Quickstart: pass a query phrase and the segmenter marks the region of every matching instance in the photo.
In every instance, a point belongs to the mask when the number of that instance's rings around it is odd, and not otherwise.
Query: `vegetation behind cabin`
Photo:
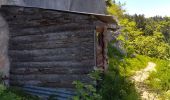
[[[150,75],[148,79],[144,81],[144,85],[153,92],[158,94],[158,100],[170,100],[170,61],[170,38],[169,40],[170,34],[170,17],[164,17],[158,16],[147,18],[143,15],[129,15],[125,14],[125,9],[123,9],[124,4],[117,3],[113,0],[107,0],[107,10],[109,14],[117,17],[119,21],[119,25],[121,26],[121,34],[114,40],[109,44],[108,48],[109,64],[109,68],[102,79],[103,79],[100,84],[101,88],[96,93],[102,97],[102,100],[141,100],[141,95],[135,87],[135,83],[131,81],[131,77],[138,71],[145,68],[147,66],[148,62],[152,62],[156,64],[156,71],[150,73]],[[114,46],[115,43],[119,43],[119,47]],[[83,100],[89,100],[88,98],[83,98]],[[114,36],[115,33],[111,34]],[[96,99],[89,99],[94,100]]]
[[[135,74],[135,72],[146,67],[149,62],[154,62],[156,65],[156,72],[152,72],[149,77],[144,83],[149,86],[149,88],[156,92],[160,94],[159,100],[169,100],[170,98],[170,40],[170,17],[165,17],[157,16],[149,18],[145,18],[144,15],[128,15],[124,14],[125,10],[121,7],[124,5],[111,0],[107,0],[107,9],[109,14],[116,16],[119,20],[119,24],[121,27],[121,33],[113,42],[109,43],[108,49],[109,63],[109,68],[107,72],[101,79],[100,74],[96,74],[94,78],[100,81],[100,86],[96,89],[94,85],[86,85],[79,82],[75,82],[79,95],[73,98],[76,100],[133,100],[137,100],[141,99],[140,95],[135,88],[135,83],[131,82],[130,77]],[[6,88],[2,85],[0,85],[0,99],[5,100],[35,100],[27,96],[16,92],[16,89],[13,90]],[[117,49],[114,44],[120,41],[121,48]],[[114,37],[114,32],[113,35]]]

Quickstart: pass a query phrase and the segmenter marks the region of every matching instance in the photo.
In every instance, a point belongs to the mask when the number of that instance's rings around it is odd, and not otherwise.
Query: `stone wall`
[[[9,34],[8,30],[8,26],[6,22],[1,15],[1,12],[0,15],[0,73],[1,77],[0,75],[1,81],[6,82],[8,80],[9,76],[9,68],[8,53],[8,32]],[[9,83],[4,83],[7,84]]]
[[[46,10],[35,8],[27,8],[11,6],[4,6],[1,10],[5,19],[6,19],[9,25],[10,34],[9,45],[9,54],[11,66],[10,75],[10,81],[11,85],[28,85],[56,87],[61,87],[68,88],[73,87],[72,82],[75,80],[79,80],[85,82],[90,82],[90,78],[87,76],[93,69],[95,65],[94,44],[95,40],[94,39],[95,34],[94,32],[95,28],[95,24],[93,23],[93,19],[90,15],[86,15],[74,13],[62,12],[58,11]]]

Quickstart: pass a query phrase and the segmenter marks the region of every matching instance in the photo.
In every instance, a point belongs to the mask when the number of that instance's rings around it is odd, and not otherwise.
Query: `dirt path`
[[[155,66],[156,68],[156,64],[152,62],[148,62],[148,63],[147,67],[141,70],[136,72],[136,74],[131,77],[131,80],[135,83],[135,87],[137,90],[141,95],[141,99],[144,100],[158,100],[158,96],[157,93],[156,93],[149,89],[147,85],[144,84],[144,82],[149,76],[152,71],[156,71]]]

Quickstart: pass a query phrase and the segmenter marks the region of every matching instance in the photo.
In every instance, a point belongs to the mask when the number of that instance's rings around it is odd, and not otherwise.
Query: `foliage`
[[[129,77],[135,74],[135,72],[140,70],[146,67],[149,61],[151,61],[152,58],[148,57],[149,56],[140,55],[136,55],[136,57],[132,58],[128,57],[124,58],[124,59],[126,63],[124,65],[124,69],[120,68],[122,69],[120,70],[122,75],[127,76],[125,77]],[[121,65],[123,66],[122,63]]]
[[[100,94],[98,94],[96,88],[92,85],[86,85],[81,82],[77,81],[74,82],[74,83],[76,87],[77,96],[75,96],[74,95],[73,100],[102,100],[102,96],[101,98]]]
[[[170,74],[170,61],[167,60],[153,59],[157,66],[156,67],[156,72],[152,72],[148,79],[147,78],[146,84],[148,84],[152,89],[156,91],[160,94],[161,94],[162,98],[164,97],[164,99],[167,94],[168,96],[168,91],[170,91],[170,76],[169,78]],[[170,98],[170,93],[169,96]]]
[[[135,100],[139,99],[138,95],[135,91],[133,84],[131,84],[128,80],[129,77],[133,75],[136,71],[141,69],[145,67],[150,61],[155,62],[157,65],[157,72],[153,72],[149,78],[146,82],[154,91],[159,90],[159,94],[160,92],[165,98],[161,100],[163,100],[167,99],[168,100],[170,96],[170,78],[169,80],[170,72],[169,62],[170,56],[170,17],[163,17],[157,16],[149,18],[145,18],[145,16],[143,15],[138,15],[136,14],[132,16],[130,15],[125,15],[121,4],[118,4],[114,1],[109,0],[107,1],[108,5],[108,13],[117,17],[118,17],[119,21],[119,25],[121,26],[121,35],[115,40],[113,41],[117,41],[121,42],[121,46],[122,48],[117,49],[117,47],[113,47],[114,43],[109,44],[109,53],[108,51],[109,59],[109,69],[105,76],[104,75],[104,80],[102,86],[102,95],[105,100]],[[125,51],[125,55],[121,55],[123,54],[118,50],[123,48],[123,51]],[[131,96],[131,99],[127,98]]]
[[[95,84],[89,84],[83,83],[79,81],[74,81],[73,84],[75,85],[76,89],[76,93],[77,95],[73,97],[73,100],[102,100],[102,96],[100,94],[98,90],[97,92],[96,83],[96,82],[93,83]],[[97,70],[93,72],[89,75],[93,81],[98,81],[101,80],[100,72],[101,73],[98,69],[98,72]]]
[[[123,4],[119,3],[121,2],[117,3],[113,0],[106,0],[107,8],[107,12],[108,14],[113,15],[118,19],[122,19],[124,17],[124,13],[125,11],[122,7],[126,4]]]
[[[126,60],[123,59],[127,57],[124,55],[110,44],[108,48],[109,62],[109,68],[107,72],[105,74],[101,85],[101,89],[100,92],[103,98],[105,98],[102,100],[137,100],[139,99],[139,95],[136,90],[133,83],[129,80],[125,73],[127,67]]]
[[[170,56],[170,52],[169,54],[170,48],[169,44],[166,40],[163,34],[163,33],[156,31],[161,29],[159,28],[155,28],[155,30],[150,29],[146,28],[145,29],[147,30],[142,31],[142,30],[137,28],[136,25],[137,24],[133,21],[128,20],[130,19],[124,19],[120,21],[120,23],[122,26],[123,27],[121,31],[122,33],[119,37],[118,39],[124,44],[123,46],[126,51],[127,51],[128,55],[130,55],[134,53],[142,55],[146,55],[152,57],[160,58],[164,59],[168,59]],[[147,33],[150,35],[146,35],[146,31],[153,32],[151,33]],[[158,26],[160,27],[162,26]]]
[[[170,58],[170,17],[162,17],[158,16],[147,18],[143,15],[138,15],[136,14],[132,16],[124,14],[125,10],[123,8],[124,4],[116,3],[115,0],[106,0],[108,14],[113,15],[119,20],[119,24],[121,28],[121,35],[114,41],[121,41],[122,48],[120,48],[113,46],[114,42],[110,43],[108,48],[109,64],[109,68],[107,72],[102,76],[100,72],[96,71],[91,74],[91,78],[95,81],[94,83],[88,84],[77,81],[74,82],[76,88],[77,96],[73,97],[74,100],[136,100],[140,99],[139,95],[136,90],[134,84],[128,78],[133,75],[136,71],[146,67],[149,61],[156,63],[156,67],[157,71],[151,73],[150,77],[146,80],[146,84],[148,84],[154,91],[158,91],[161,95],[163,99],[170,99],[170,64],[168,59]],[[38,99],[25,94],[19,90],[15,88],[7,88],[0,84],[0,100],[36,100]],[[100,86],[96,89],[96,81],[100,83]],[[124,49],[125,53],[120,52],[120,49]]]
[[[26,93],[16,88],[6,88],[4,85],[0,84],[0,100],[40,100],[36,97],[35,97],[25,94]]]
[[[164,39],[163,35],[159,32],[154,32],[154,35],[152,36],[140,36],[135,39],[132,44],[134,48],[137,51],[134,51],[138,54],[145,55],[152,57],[160,58],[164,59],[168,59],[170,55],[169,54],[170,46],[162,39]]]

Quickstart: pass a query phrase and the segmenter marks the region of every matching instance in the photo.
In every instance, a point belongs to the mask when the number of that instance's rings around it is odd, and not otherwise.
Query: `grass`
[[[160,100],[170,100],[170,61],[168,60],[164,60],[156,58],[151,58],[147,56],[142,55],[138,55],[134,58],[125,58],[125,60],[126,64],[124,66],[126,67],[119,67],[121,68],[125,68],[120,70],[122,74],[123,75],[128,77],[132,76],[135,72],[146,67],[148,63],[148,62],[152,62],[156,64],[156,70],[157,70],[156,72],[152,72],[149,77],[145,82],[145,84],[147,84],[150,88],[150,89],[159,94],[160,94]]]
[[[133,58],[127,57],[123,59],[125,60],[123,64],[122,62],[120,69],[121,67],[121,74],[123,74],[128,77],[129,77],[135,74],[135,72],[140,70],[144,68],[148,65],[148,61],[149,62],[153,59],[147,56],[139,55],[135,55],[137,56]]]
[[[156,64],[156,66],[157,72],[152,72],[149,78],[146,82],[147,85],[151,87],[149,88],[157,92],[159,89],[159,94],[161,94],[161,96],[160,100],[170,100],[170,90],[169,92],[170,86],[170,66],[169,61],[165,60],[158,59],[154,58],[151,58],[147,56],[140,55],[136,55],[136,57],[130,58],[132,57],[128,57],[122,56],[124,55],[119,56],[119,52],[115,52],[116,54],[114,55],[114,53],[109,53],[113,55],[109,55],[109,68],[107,72],[107,73],[104,74],[103,79],[101,82],[100,88],[98,93],[97,94],[102,97],[102,100],[141,100],[141,96],[140,95],[137,91],[135,87],[134,82],[133,84],[129,78],[130,77],[135,74],[135,72],[140,70],[146,68],[148,64],[148,62],[152,62]],[[114,52],[114,50],[112,48],[112,50],[108,52]],[[89,100],[94,100],[92,99],[86,99]]]
[[[152,72],[149,77],[146,81],[145,83],[149,85],[150,87],[151,88],[159,94],[160,94],[161,97],[160,98],[165,100],[167,100],[165,99],[170,100],[170,61],[166,60],[157,59],[153,59],[157,66],[156,67],[157,72],[156,70],[156,72]]]
[[[8,88],[7,89],[4,85],[0,84],[0,100],[40,100],[36,97],[34,97],[32,96],[27,94],[19,89],[14,87]]]
[[[156,72],[152,72],[149,77],[145,82],[145,84],[147,84],[150,88],[152,90],[155,92],[157,92],[160,96],[160,100],[170,100],[170,61],[168,60],[164,60],[155,58],[151,58],[147,56],[139,55],[138,55],[134,58],[125,58],[125,64],[121,64],[120,68],[120,72],[122,75],[127,77],[127,78],[133,75],[134,75],[135,72],[146,67],[149,61],[150,62],[154,62],[156,65],[156,70],[157,70]],[[127,100],[129,100],[128,98]]]
[[[159,93],[161,97],[160,100],[170,100],[170,61],[166,60],[163,60],[142,55],[137,55],[134,57],[128,57],[124,56],[119,52],[114,49],[109,48],[109,54],[108,52],[109,60],[109,70],[105,77],[103,88],[103,93],[105,97],[106,100],[139,100],[140,98],[139,94],[136,91],[134,85],[127,79],[131,76],[135,74],[135,72],[145,68],[148,64],[148,62],[152,62],[156,64],[156,68],[157,72],[153,72],[151,73],[149,78],[147,79],[145,83],[153,90],[158,92],[158,95]]]
[[[140,100],[140,97],[136,90],[134,85],[128,78],[128,76],[132,75],[134,72],[132,72],[139,69],[146,65],[146,63],[144,63],[149,60],[147,60],[144,62],[141,61],[143,61],[140,55],[135,58],[127,58],[117,50],[110,47],[108,52],[109,60],[109,68],[107,72],[104,76],[104,78],[103,82],[101,86],[102,87],[101,92],[101,94],[103,98],[103,100]],[[139,64],[140,62],[140,66],[136,66],[136,64]],[[131,70],[133,69],[133,71]]]

